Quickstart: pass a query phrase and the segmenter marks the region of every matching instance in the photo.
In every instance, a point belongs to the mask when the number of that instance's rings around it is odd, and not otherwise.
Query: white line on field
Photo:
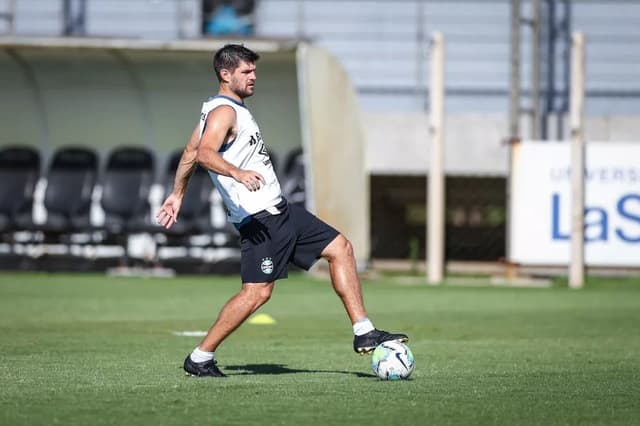
[[[177,336],[194,337],[202,337],[206,335],[208,331],[173,331],[172,334]]]

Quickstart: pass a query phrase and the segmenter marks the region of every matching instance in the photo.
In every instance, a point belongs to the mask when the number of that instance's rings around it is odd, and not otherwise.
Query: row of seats
[[[205,170],[199,166],[191,178],[182,206],[178,222],[168,230],[156,225],[152,216],[171,190],[182,149],[169,155],[160,179],[156,179],[156,154],[145,147],[124,146],[111,150],[102,169],[99,156],[92,148],[76,146],[63,147],[53,153],[49,164],[42,173],[41,155],[36,149],[26,146],[10,146],[0,149],[0,231],[5,254],[14,255],[24,258],[39,258],[52,253],[49,247],[56,246],[63,255],[93,261],[100,257],[100,248],[114,246],[120,249],[115,256],[106,255],[102,257],[117,258],[120,265],[130,264],[133,258],[156,264],[169,263],[171,259],[190,259],[200,263],[213,259],[238,258],[238,232],[226,222],[220,197]],[[304,169],[301,150],[294,150],[286,156],[283,167],[278,172],[285,195],[291,202],[305,204]],[[225,255],[204,256],[208,251],[226,249]]]

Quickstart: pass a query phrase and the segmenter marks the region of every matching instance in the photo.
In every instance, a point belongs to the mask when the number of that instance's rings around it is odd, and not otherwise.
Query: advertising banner
[[[525,142],[513,147],[510,214],[511,220],[510,249],[510,261],[523,264],[540,265],[565,265],[569,263],[571,222],[571,183],[570,142]],[[605,143],[591,142],[586,144],[585,177],[585,262],[587,266],[611,266],[640,267],[640,143]]]

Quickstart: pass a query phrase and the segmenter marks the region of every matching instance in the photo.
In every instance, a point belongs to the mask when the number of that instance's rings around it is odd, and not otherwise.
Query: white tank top
[[[222,105],[232,106],[236,113],[236,124],[237,134],[233,140],[225,143],[220,147],[219,152],[224,160],[243,170],[252,170],[261,174],[266,182],[259,190],[251,192],[242,184],[230,177],[219,175],[209,170],[209,174],[214,184],[222,196],[228,216],[228,220],[233,223],[241,223],[246,217],[263,210],[267,210],[274,214],[280,213],[274,208],[282,199],[281,189],[270,159],[269,154],[262,139],[257,123],[245,105],[225,96],[213,96],[203,103],[200,121],[200,137],[202,137],[209,112]]]

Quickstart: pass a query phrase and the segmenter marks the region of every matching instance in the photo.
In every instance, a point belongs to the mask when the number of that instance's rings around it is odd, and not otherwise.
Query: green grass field
[[[394,277],[364,282],[365,299],[371,317],[378,328],[408,332],[417,367],[410,381],[386,382],[375,379],[370,369],[370,358],[353,354],[351,326],[327,280],[299,274],[277,284],[272,300],[259,311],[276,318],[276,325],[244,325],[216,352],[221,367],[230,377],[226,379],[200,379],[185,377],[180,365],[200,338],[175,336],[173,331],[206,330],[222,305],[239,287],[238,277],[181,277],[169,279],[109,278],[99,275],[4,274],[0,274],[0,424],[5,425],[351,425],[487,425],[640,425],[640,280],[591,280],[583,291],[568,290],[560,283],[548,289],[406,285]]]

